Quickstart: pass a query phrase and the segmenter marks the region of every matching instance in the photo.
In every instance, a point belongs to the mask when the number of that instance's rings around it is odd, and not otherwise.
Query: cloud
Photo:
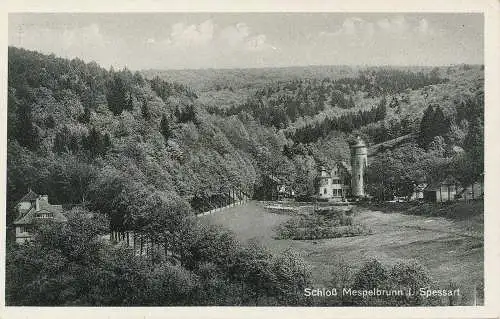
[[[234,25],[229,26],[221,30],[219,34],[219,40],[222,42],[227,44],[232,47],[236,47],[242,45],[247,39],[250,35],[250,30],[248,26],[244,23],[241,22]]]
[[[339,36],[351,36],[358,35],[359,32],[365,27],[365,23],[366,23],[363,19],[356,17],[349,17],[351,18],[346,18],[343,22],[341,28],[334,32],[326,32],[324,31],[320,32],[320,36],[334,37]]]
[[[159,56],[182,67],[188,68],[228,66],[235,67],[243,62],[253,66],[260,66],[271,58],[280,49],[275,45],[271,44],[266,34],[254,32],[244,21],[221,27],[211,20],[207,20],[198,24],[173,23],[170,27],[170,31],[166,37],[144,38],[144,51],[155,56]]]
[[[178,47],[184,47],[201,46],[210,43],[213,38],[214,30],[214,25],[212,20],[208,20],[198,25],[186,25],[183,23],[177,23],[172,26],[172,30],[170,36],[170,40],[172,45]]]
[[[115,59],[112,55],[118,55],[120,51],[116,40],[106,38],[102,33],[98,24],[93,23],[88,25],[69,29],[64,27],[60,28],[52,28],[42,27],[35,25],[29,26],[24,26],[15,33],[9,35],[9,44],[34,50],[67,58],[84,57],[88,60],[94,60],[104,66],[108,66],[114,63]]]
[[[147,45],[156,45],[166,50],[196,48],[196,50],[211,50],[219,53],[227,51],[240,51],[257,52],[272,49],[277,50],[276,46],[269,44],[265,34],[252,34],[250,27],[246,23],[242,22],[227,26],[221,29],[211,20],[207,20],[199,24],[195,24],[187,25],[183,23],[176,23],[171,26],[171,34],[162,40],[151,38],[145,40]]]
[[[351,17],[344,20],[341,27],[337,31],[331,32],[325,32],[323,31],[319,33],[320,38],[336,38],[337,41],[341,41],[346,40],[348,46],[357,46],[364,45],[371,40],[375,33],[375,27],[373,23],[365,20],[358,17]]]
[[[329,32],[323,31],[319,33],[319,37],[333,37],[351,39],[351,43],[363,43],[367,42],[370,38],[391,38],[395,37],[400,38],[410,38],[414,35],[423,35],[436,34],[429,23],[425,18],[420,20],[414,25],[403,16],[400,15],[389,18],[380,19],[374,22],[368,21],[358,17],[350,17],[345,19],[339,29],[334,32]],[[359,42],[353,42],[353,40],[357,40]]]

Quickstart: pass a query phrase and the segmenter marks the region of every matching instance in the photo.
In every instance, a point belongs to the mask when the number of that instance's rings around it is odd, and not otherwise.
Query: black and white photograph
[[[486,172],[485,161],[485,15],[481,12],[273,12],[9,12],[6,99],[5,307],[182,307],[203,306],[260,307],[442,307],[485,305],[485,213],[484,205]]]

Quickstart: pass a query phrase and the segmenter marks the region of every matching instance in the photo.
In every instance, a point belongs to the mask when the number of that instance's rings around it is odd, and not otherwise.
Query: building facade
[[[359,137],[354,141],[356,142],[350,144],[350,150],[351,158],[350,160],[351,168],[345,162],[337,162],[331,168],[321,167],[318,179],[318,198],[325,200],[339,201],[344,200],[348,197],[365,197],[364,177],[366,169],[368,163],[367,158],[367,148],[365,142]]]
[[[350,173],[348,168],[346,164],[341,162],[337,162],[330,170],[323,166],[320,170],[321,170],[320,174],[318,178],[319,190],[318,197],[322,199],[332,200],[339,201],[343,200],[350,195]]]
[[[443,180],[432,183],[425,188],[424,193],[424,200],[431,202],[439,202],[437,203],[455,201],[456,199],[457,192],[460,186],[459,182],[452,176],[448,176]]]

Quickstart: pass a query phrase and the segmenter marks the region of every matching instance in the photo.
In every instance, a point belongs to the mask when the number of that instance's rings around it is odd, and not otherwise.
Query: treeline
[[[338,117],[327,117],[321,122],[317,123],[307,124],[303,127],[298,128],[294,131],[291,130],[286,132],[287,136],[296,143],[311,143],[317,141],[319,138],[327,136],[333,131],[339,131],[349,133],[364,126],[384,119],[386,115],[386,102],[383,98],[379,104],[379,105],[368,111],[361,111],[344,114]]]
[[[409,89],[414,90],[430,85],[445,82],[439,75],[439,69],[436,68],[429,72],[425,73],[421,71],[415,72],[392,69],[372,69],[360,71],[358,77],[346,77],[338,79],[327,78],[320,80],[316,79],[298,80],[298,79],[285,82],[270,83],[264,89],[258,89],[254,95],[242,104],[225,109],[210,108],[210,111],[220,115],[229,116],[246,112],[253,115],[261,124],[278,128],[283,128],[303,117],[311,117],[322,112],[327,108],[351,109],[356,108],[355,96],[360,92],[367,98],[379,97],[398,93]],[[397,106],[397,102],[393,97],[388,106],[393,107]]]

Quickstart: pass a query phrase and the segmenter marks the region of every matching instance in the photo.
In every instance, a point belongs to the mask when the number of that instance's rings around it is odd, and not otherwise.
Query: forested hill
[[[225,193],[234,186],[251,193],[263,172],[271,170],[293,171],[293,164],[281,153],[286,139],[274,129],[262,126],[247,115],[224,117],[209,114],[196,100],[196,96],[188,87],[160,80],[148,81],[139,74],[124,70],[106,70],[93,63],[85,63],[78,59],[68,60],[11,47],[9,51],[8,110],[8,197],[9,209],[29,188],[48,195],[52,202],[77,204],[86,202],[96,210],[132,218],[138,215],[137,204],[156,194],[159,198],[185,206],[195,197],[203,198]]]
[[[284,136],[252,119],[248,114],[226,117],[209,114],[198,102],[194,93],[185,86],[163,81],[148,81],[139,74],[124,70],[106,70],[93,63],[64,59],[9,47],[8,73],[8,131],[7,224],[13,220],[13,206],[30,188],[40,194],[48,194],[51,204],[80,204],[66,213],[68,223],[37,223],[32,230],[36,239],[20,246],[8,240],[6,256],[6,304],[13,306],[162,306],[185,305],[290,305],[305,304],[303,298],[294,292],[303,290],[310,280],[308,265],[295,253],[288,251],[274,255],[256,244],[248,245],[238,242],[229,231],[200,223],[194,216],[192,205],[197,197],[205,199],[220,196],[235,187],[249,192],[262,183],[261,175],[282,173],[299,182],[294,176],[306,176],[309,158],[297,157],[292,160],[283,155]],[[109,233],[109,226],[122,234],[129,229],[140,239],[141,255],[122,245],[114,245],[102,240],[102,235]],[[142,255],[144,238],[148,244],[147,253]]]
[[[127,70],[106,70],[94,63],[64,59],[11,47],[9,51],[8,134],[8,199],[9,207],[31,187],[41,193],[47,193],[55,203],[86,203],[96,210],[114,214],[122,219],[133,220],[139,215],[136,205],[153,193],[178,205],[189,205],[196,201],[216,197],[236,188],[249,194],[266,186],[265,176],[275,176],[294,188],[297,194],[312,195],[315,191],[314,181],[318,166],[349,158],[348,139],[359,134],[373,145],[409,134],[419,135],[420,150],[427,152],[430,147],[444,149],[442,156],[450,157],[455,146],[465,148],[471,125],[482,130],[482,70],[480,66],[459,66],[443,68],[374,68],[352,72],[342,67],[329,67],[325,72],[337,72],[335,76],[320,79],[300,78],[273,80],[243,92],[244,102],[228,106],[210,103],[202,96],[208,92],[194,89],[184,83],[170,82],[156,76],[148,80],[140,73]],[[251,77],[258,78],[258,70],[253,70]]]
[[[175,78],[181,82],[194,84],[197,88],[198,102],[204,105],[208,112],[224,117],[245,113],[250,115],[260,124],[266,127],[273,127],[284,134],[288,141],[283,152],[290,158],[297,156],[312,156],[315,164],[327,163],[332,159],[348,159],[346,139],[357,135],[361,136],[371,145],[377,145],[377,154],[382,155],[372,160],[387,164],[386,157],[401,156],[400,160],[384,166],[394,169],[395,178],[385,171],[374,179],[374,189],[379,189],[384,178],[397,179],[395,183],[404,185],[394,186],[390,193],[408,193],[414,180],[437,180],[448,174],[452,174],[466,183],[477,178],[482,171],[482,157],[480,150],[482,146],[484,111],[484,67],[480,65],[456,65],[443,67],[311,67],[280,69],[267,69],[257,70],[185,70],[172,73],[148,71],[145,76],[156,78]],[[415,162],[424,163],[424,167],[414,167]],[[201,75],[200,83],[196,85],[196,75]],[[395,153],[386,153],[385,149]]]
[[[330,136],[314,145],[296,145],[273,126],[264,125],[247,112],[231,115],[210,113],[197,96],[197,92],[185,85],[157,79],[147,80],[140,73],[127,70],[106,70],[94,63],[85,63],[79,59],[69,60],[22,49],[10,47],[8,66],[8,220],[12,222],[12,207],[30,188],[48,196],[53,204],[83,204],[95,211],[110,214],[118,222],[127,220],[131,224],[145,218],[143,203],[165,201],[165,207],[187,207],[191,204],[227,194],[233,188],[251,195],[254,191],[265,197],[266,177],[274,175],[301,194],[313,194],[317,165],[348,157],[347,135],[341,132],[331,132]]]

